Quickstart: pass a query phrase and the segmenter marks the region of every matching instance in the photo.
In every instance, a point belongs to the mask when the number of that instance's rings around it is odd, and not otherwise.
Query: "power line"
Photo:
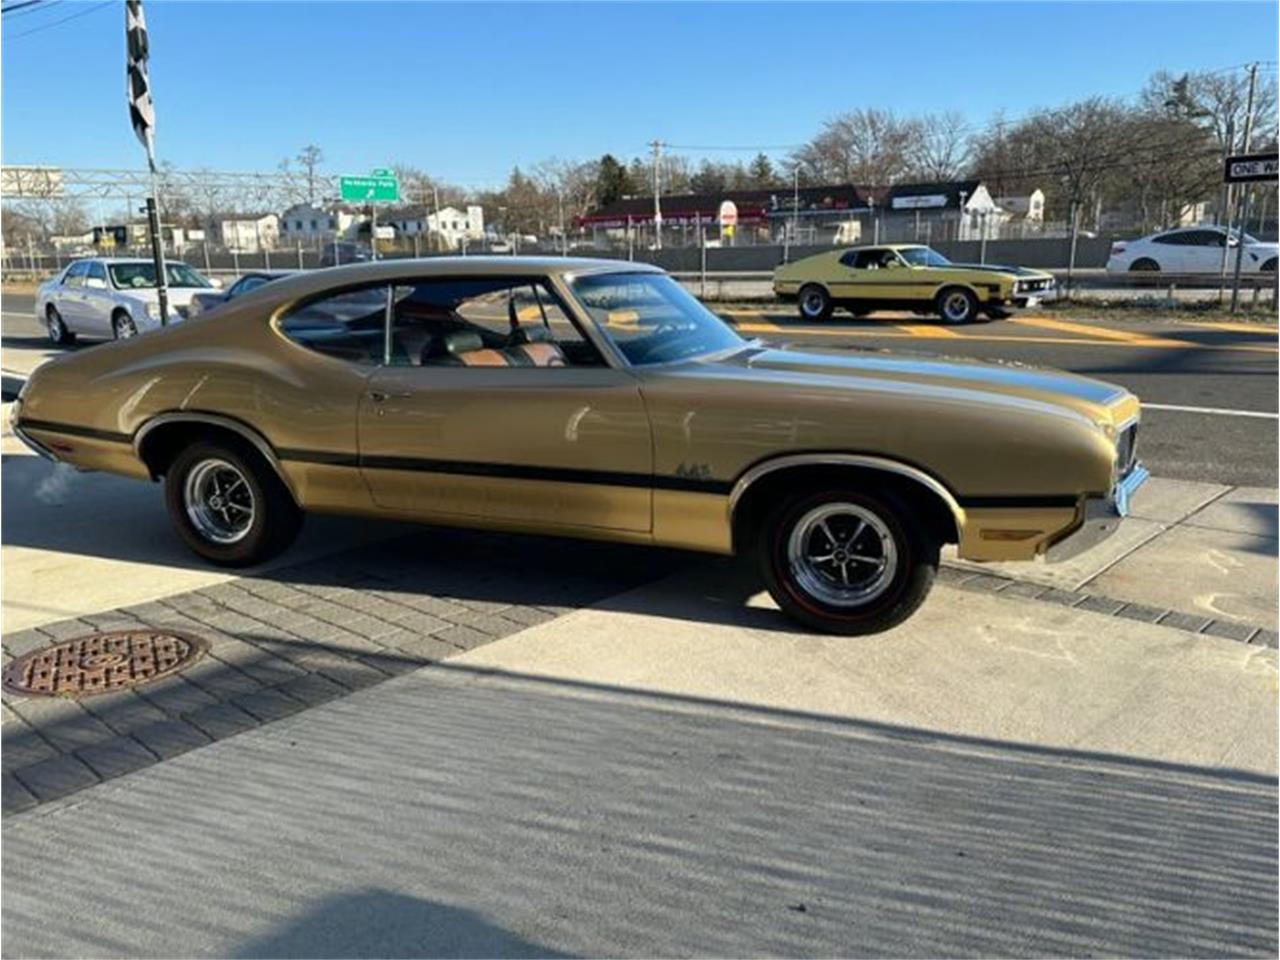
[[[19,33],[6,36],[5,39],[18,39],[68,22],[87,15],[105,7],[115,5],[115,0],[101,0],[103,1],[54,21],[48,22]]]
[[[34,6],[45,0],[22,0],[22,2],[13,3],[7,6],[0,7],[0,14],[10,14],[18,10]]]

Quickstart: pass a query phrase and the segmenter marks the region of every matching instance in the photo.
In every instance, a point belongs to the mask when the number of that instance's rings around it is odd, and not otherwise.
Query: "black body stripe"
[[[17,428],[25,430],[39,430],[58,433],[69,436],[76,436],[126,444],[131,444],[132,438],[127,434],[101,430],[70,424],[66,424],[26,418],[20,418],[17,423]]]
[[[355,457],[343,454],[288,449],[277,451],[282,460],[340,466],[358,466],[368,469],[382,469],[470,476],[646,488],[720,494],[727,494],[733,486],[729,481],[567,468],[394,456],[367,456]]]

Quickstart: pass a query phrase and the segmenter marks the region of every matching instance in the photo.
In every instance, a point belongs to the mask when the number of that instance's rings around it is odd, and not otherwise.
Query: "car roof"
[[[144,264],[151,264],[154,262],[152,258],[136,257],[114,257],[92,256],[81,256],[72,261],[74,262],[87,261],[96,261],[110,265],[133,264],[137,263]],[[183,263],[185,266],[185,261],[171,258],[166,258],[166,264]]]
[[[841,253],[853,252],[867,250],[893,250],[897,251],[909,249],[928,249],[927,245],[915,243],[883,243],[879,244],[865,244],[841,248]]]
[[[293,282],[313,281],[317,288],[373,282],[399,277],[466,276],[526,276],[569,275],[606,272],[635,272],[662,273],[659,267],[634,261],[587,258],[536,256],[454,256],[444,257],[390,259],[349,264],[296,273],[289,278]]]

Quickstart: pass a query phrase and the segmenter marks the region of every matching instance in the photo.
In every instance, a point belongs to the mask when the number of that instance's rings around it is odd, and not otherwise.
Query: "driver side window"
[[[88,261],[81,261],[71,265],[68,269],[64,277],[62,286],[67,287],[77,288],[84,286],[84,279],[88,271],[89,264]]]
[[[542,281],[530,278],[463,278],[421,281],[395,287],[391,337],[391,362],[392,366],[522,368],[550,368],[574,366],[604,366],[603,359],[570,318],[558,300]]]

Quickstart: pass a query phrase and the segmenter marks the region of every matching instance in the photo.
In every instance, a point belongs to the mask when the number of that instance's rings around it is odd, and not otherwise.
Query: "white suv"
[[[1171,230],[1128,241],[1113,242],[1106,268],[1111,273],[1138,271],[1181,273],[1218,273],[1222,268],[1224,246],[1227,242],[1227,232],[1223,227],[1206,226]],[[1259,241],[1245,233],[1244,238],[1244,253],[1241,268],[1244,273],[1271,272],[1276,271],[1278,244]],[[1227,252],[1227,271],[1234,271],[1238,232],[1233,230],[1229,243],[1230,248]]]

